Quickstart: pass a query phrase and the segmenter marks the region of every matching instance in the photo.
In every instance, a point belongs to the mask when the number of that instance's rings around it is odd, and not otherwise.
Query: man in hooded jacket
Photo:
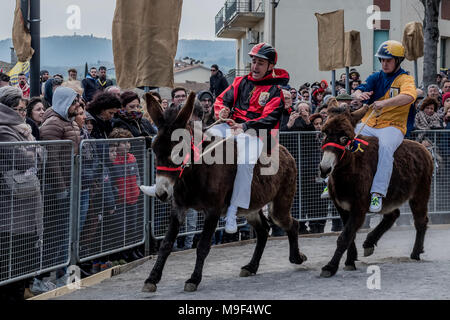
[[[209,91],[213,94],[214,98],[218,97],[228,86],[228,82],[223,74],[219,69],[218,65],[214,64],[211,67],[210,87]]]

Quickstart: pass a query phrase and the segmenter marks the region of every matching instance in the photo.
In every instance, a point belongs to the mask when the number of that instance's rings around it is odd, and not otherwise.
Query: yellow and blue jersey
[[[364,92],[374,91],[367,103],[371,104],[376,101],[389,99],[401,94],[407,94],[414,98],[413,103],[417,96],[416,88],[413,77],[409,75],[406,71],[401,68],[398,71],[392,74],[387,74],[382,71],[377,72],[368,77],[366,82],[356,88]],[[375,128],[395,127],[401,130],[403,134],[406,134],[407,128],[408,115],[410,111],[411,103],[405,105],[399,106],[384,107],[377,115],[371,117],[367,123],[368,126]],[[371,107],[361,121],[366,122],[368,117],[372,111]]]

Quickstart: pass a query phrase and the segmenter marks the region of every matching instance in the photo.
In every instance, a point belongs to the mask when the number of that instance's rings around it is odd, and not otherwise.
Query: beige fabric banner
[[[406,59],[411,61],[416,60],[424,55],[424,43],[423,28],[421,22],[410,22],[405,25],[403,36],[403,44],[405,48],[405,55]]]
[[[347,67],[354,66],[358,66],[362,64],[361,44],[360,39],[360,32],[358,31],[352,30],[345,33],[345,42],[344,46],[345,58],[345,66]]]
[[[177,49],[179,25],[181,20],[182,0],[153,0],[149,1],[135,0],[117,0],[112,29],[112,39],[114,59],[117,82],[120,87],[126,89],[144,86],[173,87],[173,68],[174,60]]]
[[[319,58],[319,71],[328,71],[338,69],[344,67],[344,10],[338,10],[336,11],[323,14],[315,13],[318,23],[318,36]]]
[[[34,51],[31,46],[31,35],[28,29],[25,24],[21,8],[21,0],[16,0],[16,6],[14,14],[14,19],[12,33],[12,40],[15,51],[19,62],[24,62],[29,61],[34,53]]]

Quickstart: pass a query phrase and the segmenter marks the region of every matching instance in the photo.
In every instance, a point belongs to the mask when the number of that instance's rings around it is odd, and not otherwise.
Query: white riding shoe
[[[372,194],[371,199],[370,208],[369,206],[369,211],[373,213],[377,213],[381,211],[382,207],[382,197],[374,194]]]
[[[148,196],[155,197],[156,195],[156,185],[148,186],[141,185],[140,188],[142,192]]]
[[[235,205],[230,205],[227,210],[227,213],[225,219],[226,224],[225,225],[225,232],[231,234],[233,234],[237,232],[237,224],[236,219],[237,207],[233,206]]]

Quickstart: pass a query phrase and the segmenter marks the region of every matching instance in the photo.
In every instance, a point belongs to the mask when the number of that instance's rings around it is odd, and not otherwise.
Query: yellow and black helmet
[[[400,60],[403,60],[405,56],[405,50],[404,46],[400,42],[393,40],[390,40],[383,42],[379,47],[375,55],[375,57],[382,59],[400,58]]]

